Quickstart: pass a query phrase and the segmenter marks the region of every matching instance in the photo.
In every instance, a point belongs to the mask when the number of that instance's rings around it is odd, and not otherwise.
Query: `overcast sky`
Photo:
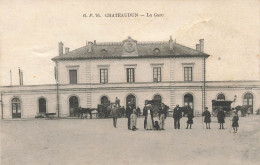
[[[50,59],[58,55],[58,42],[62,41],[65,47],[69,47],[71,51],[85,45],[86,41],[109,42],[121,42],[129,36],[138,41],[168,41],[171,35],[176,39],[178,43],[195,49],[195,46],[201,38],[205,38],[205,52],[211,55],[207,60],[207,81],[228,80],[260,80],[259,73],[260,64],[259,41],[260,33],[259,18],[259,1],[255,0],[242,1],[238,0],[230,1],[213,0],[189,1],[180,0],[166,1],[133,1],[129,2],[123,1],[82,1],[76,0],[72,2],[66,2],[62,0],[47,0],[43,2],[39,0],[0,0],[0,85],[10,85],[10,70],[12,70],[13,85],[18,85],[18,66],[24,71],[24,84],[51,84],[55,83],[54,76],[54,62]],[[107,13],[137,13],[141,14],[152,13],[164,14],[164,17],[156,18],[141,17],[133,18],[108,18],[103,16]],[[92,13],[98,13],[103,17],[99,18],[82,18],[83,14],[89,14]]]

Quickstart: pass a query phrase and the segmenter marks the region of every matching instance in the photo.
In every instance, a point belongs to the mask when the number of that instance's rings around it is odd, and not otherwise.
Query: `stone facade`
[[[50,113],[57,113],[61,117],[65,117],[70,116],[72,98],[77,99],[75,104],[82,107],[96,108],[101,102],[101,98],[105,96],[113,103],[118,96],[121,106],[126,106],[128,95],[135,97],[136,106],[143,107],[145,100],[150,100],[159,95],[163,103],[168,105],[172,110],[178,103],[181,107],[185,105],[185,101],[184,97],[191,96],[193,100],[191,104],[195,114],[201,114],[204,104],[211,110],[211,101],[221,94],[225,95],[225,100],[233,101],[236,94],[237,98],[233,106],[237,105],[252,104],[253,113],[259,108],[260,90],[259,81],[205,81],[205,65],[204,60],[209,56],[200,50],[194,50],[183,46],[173,42],[171,38],[169,42],[162,42],[142,43],[128,38],[121,43],[89,43],[86,46],[70,52],[68,48],[63,55],[63,44],[59,43],[59,56],[52,58],[56,65],[56,75],[57,84],[49,85],[21,86],[10,86],[0,87],[2,104],[1,109],[1,117],[5,119],[9,118],[13,118],[12,108],[19,104],[13,103],[13,98],[18,98],[21,114],[21,118],[33,118],[36,114],[40,112],[40,107],[45,105],[45,112]],[[184,67],[192,67],[192,81],[184,81]],[[161,68],[161,81],[154,82],[153,69],[155,67]],[[100,69],[108,69],[107,83],[100,83]],[[127,68],[134,68],[134,82],[127,82]],[[70,84],[70,70],[76,70],[76,84]],[[252,94],[253,99],[246,103],[245,98],[246,93]],[[39,106],[39,98],[47,101]],[[205,96],[203,91],[204,87],[205,82]],[[197,49],[201,48],[197,45]],[[135,44],[131,45],[132,41]]]

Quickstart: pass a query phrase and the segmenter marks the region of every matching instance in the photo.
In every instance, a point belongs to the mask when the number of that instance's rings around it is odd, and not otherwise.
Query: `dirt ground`
[[[234,133],[230,128],[231,118],[226,118],[225,129],[220,131],[216,122],[216,118],[212,118],[211,130],[203,128],[201,117],[195,117],[194,122],[193,129],[185,129],[187,118],[181,118],[181,130],[173,130],[173,120],[170,116],[166,120],[166,131],[147,131],[143,129],[143,118],[138,118],[138,131],[129,131],[127,128],[127,118],[122,118],[118,119],[118,128],[113,128],[112,123],[112,119],[61,119],[47,120],[43,119],[19,120],[3,120],[0,122],[1,126],[1,165],[75,165],[98,164],[143,165],[147,164],[151,165],[158,164],[184,164],[191,165],[195,164],[202,165],[241,165],[260,164],[260,116],[252,116],[248,117],[240,117],[238,133]]]

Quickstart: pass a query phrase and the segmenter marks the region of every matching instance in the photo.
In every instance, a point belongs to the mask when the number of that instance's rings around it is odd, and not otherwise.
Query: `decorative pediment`
[[[137,45],[137,41],[132,39],[131,37],[127,37],[129,38],[123,41],[123,54],[121,55],[126,56],[138,56]]]

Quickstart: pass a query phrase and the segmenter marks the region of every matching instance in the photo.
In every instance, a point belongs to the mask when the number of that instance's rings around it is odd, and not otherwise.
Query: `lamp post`
[[[59,102],[59,83],[57,80],[56,84],[57,90],[57,106],[56,104],[57,108],[56,106],[57,110],[58,118],[60,117]]]

